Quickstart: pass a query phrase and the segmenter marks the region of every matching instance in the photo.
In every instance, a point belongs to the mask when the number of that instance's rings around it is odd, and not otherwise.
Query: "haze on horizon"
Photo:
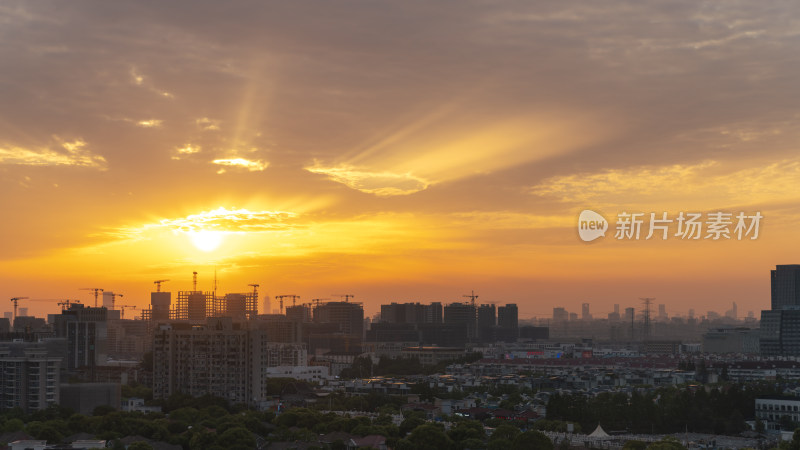
[[[192,270],[199,272],[201,290],[211,290],[216,269],[220,292],[245,292],[258,282],[262,294],[299,294],[303,301],[353,293],[370,314],[390,301],[458,301],[473,288],[483,301],[519,304],[521,318],[550,315],[554,305],[576,311],[587,301],[598,316],[616,304],[639,307],[639,297],[654,297],[672,313],[726,311],[735,300],[741,315],[769,307],[769,271],[777,264],[800,263],[797,229],[800,213],[799,4],[707,1],[581,3],[502,1],[427,2],[319,2],[102,2],[11,1],[0,4],[0,189],[0,296],[92,300],[85,287],[99,287],[125,294],[125,302],[145,306],[155,279],[170,279],[164,290],[190,290]],[[759,212],[764,216],[758,240],[615,240],[612,233],[588,245],[578,239],[575,221],[584,208],[602,212],[612,221],[618,212]],[[26,303],[34,315],[56,311],[56,304]]]

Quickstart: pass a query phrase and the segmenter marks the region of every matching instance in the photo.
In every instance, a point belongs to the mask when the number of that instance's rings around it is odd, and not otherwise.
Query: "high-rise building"
[[[800,356],[800,265],[795,264],[791,265],[777,265],[775,270],[771,270],[771,310],[761,310],[761,326],[760,350],[762,356]]]
[[[286,312],[285,314],[286,318],[292,321],[304,323],[312,322],[312,311],[310,305],[295,305],[286,307]]]
[[[53,316],[55,333],[57,337],[67,337],[67,358],[65,366],[68,370],[72,370],[83,367],[93,367],[106,364],[107,358],[108,330],[108,310],[104,307],[88,307],[79,303],[70,304],[70,309],[62,310],[61,314]]]
[[[26,413],[46,408],[59,403],[59,390],[61,357],[49,356],[43,345],[25,342],[13,343],[8,342],[0,345],[0,402],[0,409],[7,410],[14,408],[20,408]]]
[[[788,307],[800,307],[800,264],[794,264],[790,265],[777,265],[775,270],[771,270],[771,310],[784,309]]]
[[[155,333],[153,350],[154,354],[153,391],[154,398],[166,398],[178,391],[193,396],[212,395],[222,397],[233,403],[253,405],[267,399],[268,368],[282,366],[305,366],[307,359],[306,349],[302,344],[270,342],[265,330],[245,327],[243,323],[236,323],[229,317],[208,318],[205,325],[176,322],[160,325]]]
[[[443,323],[443,305],[439,302],[432,302],[428,305],[425,305],[425,323],[439,324]]]
[[[114,292],[110,291],[106,291],[102,292],[102,306],[105,307],[110,310],[114,309],[115,297],[117,296]]]
[[[4,312],[4,318],[8,319],[9,321],[13,320],[13,312]]]
[[[230,293],[225,295],[224,299],[225,311],[224,317],[230,317],[235,321],[245,321],[247,317],[246,303],[247,305],[247,294]]]
[[[476,321],[477,317],[475,305],[468,303],[457,303],[446,304],[443,309],[443,319],[445,324],[465,324],[467,331],[467,338],[468,342],[476,342],[477,335],[476,330]]]
[[[515,342],[519,336],[519,332],[518,309],[516,304],[508,304],[497,308],[498,322],[498,332],[497,339],[506,342]]]
[[[569,314],[564,307],[554,307],[553,310],[553,321],[556,322],[565,322],[569,320]]]
[[[592,316],[590,312],[590,304],[588,303],[583,303],[582,306],[582,317],[581,315],[582,320],[591,320]]]
[[[339,325],[339,331],[344,334],[353,337],[362,338],[364,327],[364,313],[362,304],[351,302],[329,302],[315,306],[313,310],[313,321],[316,323],[333,323]]]
[[[28,316],[28,308],[26,307],[19,307],[18,310],[18,316],[20,316],[24,317]]]
[[[628,324],[629,323],[633,322],[635,318],[635,308],[631,307],[627,307],[629,308],[625,308],[625,320]]]
[[[151,319],[155,321],[167,321],[171,318],[169,316],[171,304],[171,292],[151,292]]]
[[[494,342],[496,340],[495,333],[495,329],[497,322],[496,306],[493,304],[483,304],[478,307],[477,314],[477,337],[479,342],[486,343]]]

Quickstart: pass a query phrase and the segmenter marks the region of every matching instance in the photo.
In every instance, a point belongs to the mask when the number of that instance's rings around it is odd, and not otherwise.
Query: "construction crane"
[[[248,286],[253,287],[253,296],[256,301],[258,300],[258,294],[257,290],[260,285],[258,284],[248,284]]]
[[[292,306],[296,306],[296,300],[300,298],[300,296],[298,295],[290,295],[287,297],[291,297],[292,299]]]
[[[279,300],[280,314],[284,314],[283,308],[284,310],[284,304],[283,300],[284,298],[293,297],[292,295],[278,295],[274,297],[277,298]]]
[[[87,290],[94,291],[95,307],[97,307],[98,296],[99,292],[103,292],[105,290],[102,288],[82,288],[78,290]]]
[[[471,294],[467,294],[463,295],[463,297],[472,299],[471,300],[471,304],[474,308],[475,304],[475,301],[479,296],[474,293],[474,289],[473,291],[472,289]]]
[[[314,305],[318,307],[320,302],[321,301],[325,301],[330,300],[327,298],[317,298],[311,300]]]
[[[13,314],[12,327],[13,325],[13,320],[14,322],[17,316],[17,314],[18,300],[28,299],[30,297],[15,297],[10,299],[11,302],[13,302],[13,307],[14,309]]]
[[[115,298],[118,297],[123,297],[123,294],[118,294],[111,292],[108,293],[111,295],[111,308],[112,310],[115,309]]]
[[[349,299],[356,297],[352,294],[336,294],[332,296],[344,298],[345,302],[349,302]]]
[[[127,305],[119,305],[120,310],[121,314],[120,315],[120,319],[124,319],[124,312],[126,308],[133,309],[137,309],[137,306]]]
[[[156,286],[156,292],[161,292],[161,283],[163,283],[171,280],[167,279],[162,279],[160,280],[156,280],[153,282]]]
[[[69,309],[71,304],[77,304],[82,303],[78,300],[72,301],[68,299],[64,299],[66,300],[60,301],[57,304],[62,307],[62,311],[63,310]]]

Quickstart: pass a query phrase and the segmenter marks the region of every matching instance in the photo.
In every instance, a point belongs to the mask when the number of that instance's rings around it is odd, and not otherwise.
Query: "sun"
[[[197,249],[207,252],[217,249],[221,243],[223,238],[223,233],[219,231],[200,230],[202,231],[192,231],[188,233],[191,240]]]

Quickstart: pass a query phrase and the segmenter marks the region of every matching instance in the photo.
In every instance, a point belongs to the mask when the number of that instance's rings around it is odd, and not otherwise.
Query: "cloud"
[[[13,145],[0,147],[0,164],[40,166],[80,166],[106,170],[107,163],[104,157],[93,153],[86,149],[87,143],[80,138],[70,141],[63,140],[55,138],[60,149],[53,146],[34,148],[27,148]]]
[[[163,120],[155,119],[150,119],[146,120],[141,120],[135,123],[139,126],[145,128],[159,128],[163,125]]]
[[[552,177],[544,180],[530,189],[530,193],[542,197],[554,198],[563,202],[587,205],[634,205],[647,208],[673,207],[685,209],[690,207],[707,208],[780,202],[800,198],[800,194],[790,187],[800,185],[800,158],[791,158],[775,162],[765,160],[758,163],[749,162],[747,167],[716,161],[707,161],[695,164],[680,164],[657,166],[639,166],[617,169],[609,169],[592,173],[583,173]]]
[[[116,229],[106,234],[123,238],[136,239],[146,236],[149,232],[162,230],[185,233],[205,231],[216,231],[229,233],[262,232],[283,230],[298,227],[287,222],[297,217],[297,213],[282,211],[252,211],[245,209],[230,209],[221,207],[214,210],[188,215],[184,217],[160,219],[156,222]]]
[[[195,122],[197,126],[202,130],[207,131],[216,131],[220,130],[220,121],[218,120],[212,119],[205,117],[201,118],[197,118]]]
[[[333,181],[341,183],[355,190],[379,196],[385,196],[408,195],[426,189],[430,183],[426,180],[409,173],[373,172],[345,165],[325,167],[315,162],[315,165],[304,169],[310,172],[325,175]]]
[[[269,163],[261,160],[249,160],[242,158],[232,158],[228,159],[216,159],[211,162],[213,163],[222,166],[239,168],[243,168],[249,171],[264,171],[269,165]],[[217,173],[224,173],[226,169],[222,168]]]
[[[203,149],[199,145],[189,144],[184,145],[184,146],[176,148],[175,150],[177,154],[172,156],[172,160],[180,160],[182,155],[190,155],[198,153]]]

